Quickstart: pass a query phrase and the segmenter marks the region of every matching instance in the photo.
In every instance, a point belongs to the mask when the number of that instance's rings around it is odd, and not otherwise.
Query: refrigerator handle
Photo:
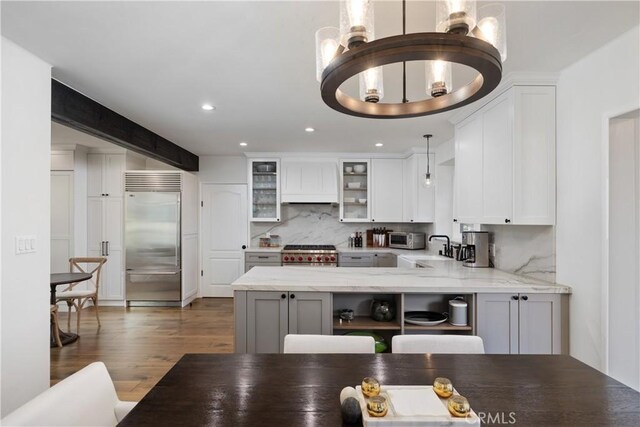
[[[105,243],[103,240],[101,243],[101,256],[105,256]]]
[[[106,246],[106,256],[109,256],[109,241],[107,241],[105,242]]]

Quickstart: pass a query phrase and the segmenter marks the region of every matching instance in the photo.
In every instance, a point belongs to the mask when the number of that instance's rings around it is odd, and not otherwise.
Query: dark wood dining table
[[[50,305],[56,305],[56,288],[60,285],[67,285],[73,283],[79,283],[91,279],[92,275],[91,273],[76,272],[71,272],[67,273],[54,273],[50,274]],[[79,337],[77,334],[69,332],[64,332],[58,328],[58,333],[63,346],[76,341]],[[55,326],[52,319],[51,323],[50,342],[50,347],[57,347],[54,335],[54,330]]]
[[[365,376],[374,376],[384,385],[430,385],[436,377],[448,377],[459,393],[468,398],[473,409],[486,425],[545,426],[640,426],[640,394],[632,389],[569,356],[551,355],[366,354],[186,354],[174,366],[125,418],[119,426],[342,426],[339,396],[342,387],[358,385]]]

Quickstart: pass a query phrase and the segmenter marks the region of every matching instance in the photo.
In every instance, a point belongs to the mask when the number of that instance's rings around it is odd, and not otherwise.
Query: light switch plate
[[[16,236],[15,240],[16,242],[16,254],[18,255],[36,252],[36,244],[37,240],[35,235],[27,235],[25,236]]]

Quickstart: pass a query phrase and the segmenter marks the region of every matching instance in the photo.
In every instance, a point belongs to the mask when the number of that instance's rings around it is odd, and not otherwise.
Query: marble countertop
[[[309,291],[332,292],[373,292],[396,293],[427,292],[440,293],[554,293],[567,294],[572,292],[570,287],[556,284],[532,278],[513,274],[492,268],[474,269],[464,267],[457,261],[447,259],[421,261],[423,268],[407,269],[403,268],[297,267],[255,267],[232,283],[232,289],[239,291],[255,290],[262,291]]]
[[[337,246],[336,249],[339,253],[393,253],[399,256],[402,255],[415,255],[424,254],[428,253],[424,249],[420,250],[414,250],[398,249],[386,247],[364,247],[360,248],[344,246]],[[283,246],[279,247],[250,247],[245,250],[245,252],[280,252],[283,250]]]

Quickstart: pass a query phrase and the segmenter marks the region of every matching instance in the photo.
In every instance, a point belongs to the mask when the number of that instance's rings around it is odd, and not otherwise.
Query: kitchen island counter
[[[571,294],[571,287],[509,273],[492,268],[475,269],[464,267],[457,261],[442,258],[420,262],[422,268],[413,269],[395,268],[382,268],[280,267],[255,267],[233,282],[232,287],[233,291],[307,291],[341,293],[366,292],[379,293],[502,293],[506,292],[525,293],[544,293]]]

